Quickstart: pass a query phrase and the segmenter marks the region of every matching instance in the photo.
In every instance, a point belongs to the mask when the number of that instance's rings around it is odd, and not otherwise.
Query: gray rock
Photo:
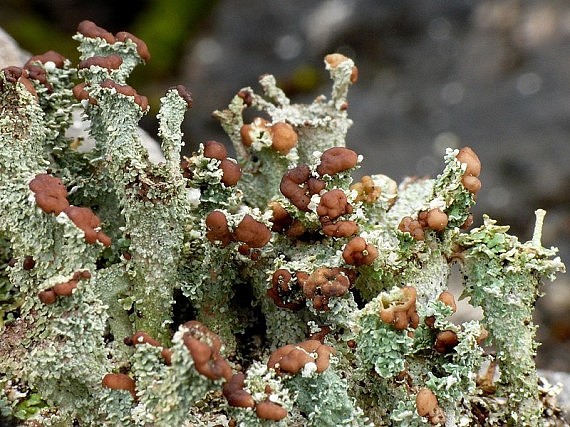
[[[0,27],[0,69],[4,68],[11,65],[22,66],[27,60],[31,55],[19,48],[15,40],[11,37]]]
[[[540,370],[539,375],[548,381],[551,385],[556,387],[560,386],[559,393],[556,398],[557,402],[557,406],[559,406],[562,411],[564,415],[564,419],[568,422],[570,422],[570,374],[563,372],[552,371],[544,370]]]

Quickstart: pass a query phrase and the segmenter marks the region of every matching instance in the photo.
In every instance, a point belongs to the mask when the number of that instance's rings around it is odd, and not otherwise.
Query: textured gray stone
[[[570,422],[570,374],[565,372],[543,370],[539,370],[539,375],[547,380],[550,384],[555,385],[559,384],[563,387],[557,397],[557,403],[564,413],[564,417],[567,422]]]
[[[10,36],[0,27],[0,69],[11,65],[22,66],[30,55],[26,52],[20,49],[17,44],[15,40]]]

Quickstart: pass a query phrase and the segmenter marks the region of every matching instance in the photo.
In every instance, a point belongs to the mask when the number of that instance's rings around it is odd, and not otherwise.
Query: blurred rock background
[[[474,215],[479,225],[483,211],[511,227],[521,240],[531,239],[535,209],[542,207],[548,210],[542,244],[559,246],[563,260],[570,263],[570,3],[566,1],[496,0],[481,1],[463,0],[311,0],[292,2],[273,0],[89,0],[0,0],[0,25],[14,37],[24,49],[36,54],[52,48],[73,59],[78,57],[71,37],[80,21],[86,18],[111,31],[127,30],[147,41],[153,58],[145,68],[136,71],[131,84],[152,100],[151,116],[157,113],[158,99],[171,84],[184,83],[193,93],[194,105],[185,124],[188,153],[202,141],[213,138],[230,144],[210,112],[225,106],[241,86],[256,86],[258,75],[271,72],[294,101],[309,102],[318,94],[330,91],[322,62],[323,56],[335,50],[353,58],[360,69],[359,80],[350,93],[349,113],[354,122],[346,144],[365,156],[360,174],[383,173],[399,181],[407,175],[434,176],[440,171],[445,147],[471,146],[479,155],[484,167],[482,177],[483,186]],[[539,367],[570,372],[570,280],[564,274],[553,284],[547,284],[537,314],[540,341]],[[142,125],[153,133],[156,125],[152,117],[147,117]]]

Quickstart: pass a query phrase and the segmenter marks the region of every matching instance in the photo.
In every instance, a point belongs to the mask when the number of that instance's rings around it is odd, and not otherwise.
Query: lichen
[[[221,143],[205,140],[194,154],[181,158],[183,136],[180,127],[193,99],[183,86],[170,87],[160,102],[158,135],[163,157],[152,161],[138,129],[138,121],[149,112],[148,100],[126,83],[133,69],[151,58],[143,42],[129,33],[114,34],[85,21],[74,38],[79,42],[80,65],[51,53],[35,57],[22,68],[10,67],[0,71],[0,375],[0,417],[45,425],[125,426],[224,425],[262,426],[469,425],[555,425],[544,409],[534,359],[538,345],[531,316],[543,279],[552,279],[565,268],[553,249],[540,243],[544,212],[539,210],[533,240],[523,243],[485,215],[481,226],[469,231],[479,182],[480,162],[472,149],[447,150],[441,174],[433,179],[407,179],[399,185],[380,173],[354,182],[352,176],[363,158],[344,144],[349,126],[347,93],[359,75],[353,61],[340,54],[327,55],[324,63],[332,78],[332,92],[307,105],[292,103],[270,74],[260,77],[261,95],[249,87],[241,89],[226,108],[215,112],[238,154],[233,161]],[[452,265],[458,264],[464,276],[463,297],[484,311],[482,320],[460,323],[450,320],[457,306],[449,290]],[[79,117],[87,123],[93,148],[82,147],[82,138],[66,136]],[[260,118],[244,124],[244,110],[256,110]]]

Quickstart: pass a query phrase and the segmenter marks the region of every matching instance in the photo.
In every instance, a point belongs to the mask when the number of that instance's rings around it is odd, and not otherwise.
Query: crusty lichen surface
[[[400,184],[381,174],[352,179],[363,158],[344,145],[350,124],[346,94],[359,75],[352,60],[339,54],[326,55],[325,65],[332,79],[332,92],[308,105],[292,104],[271,75],[261,76],[261,94],[248,87],[240,90],[226,109],[214,112],[238,153],[234,161],[221,143],[205,138],[196,154],[180,159],[183,137],[180,126],[193,100],[183,85],[169,89],[160,101],[159,130],[163,160],[151,161],[137,129],[140,118],[149,112],[149,102],[126,82],[134,67],[151,59],[143,41],[128,33],[112,34],[86,20],[78,28],[80,63],[76,66],[53,51],[31,58],[23,68],[9,67],[0,71],[0,421],[24,425],[69,426],[379,426],[562,425],[538,378],[534,362],[537,345],[532,313],[543,279],[552,279],[565,268],[553,249],[540,244],[545,211],[538,210],[534,238],[523,243],[486,215],[475,229],[470,211],[481,187],[479,158],[470,148],[446,151],[441,174],[433,179],[408,179]],[[483,310],[483,319],[459,323],[449,320],[457,306],[449,289],[450,273],[457,265],[464,277],[463,297]],[[79,109],[95,147],[82,149],[82,139],[65,137]],[[244,122],[245,109],[259,116],[251,122]]]

